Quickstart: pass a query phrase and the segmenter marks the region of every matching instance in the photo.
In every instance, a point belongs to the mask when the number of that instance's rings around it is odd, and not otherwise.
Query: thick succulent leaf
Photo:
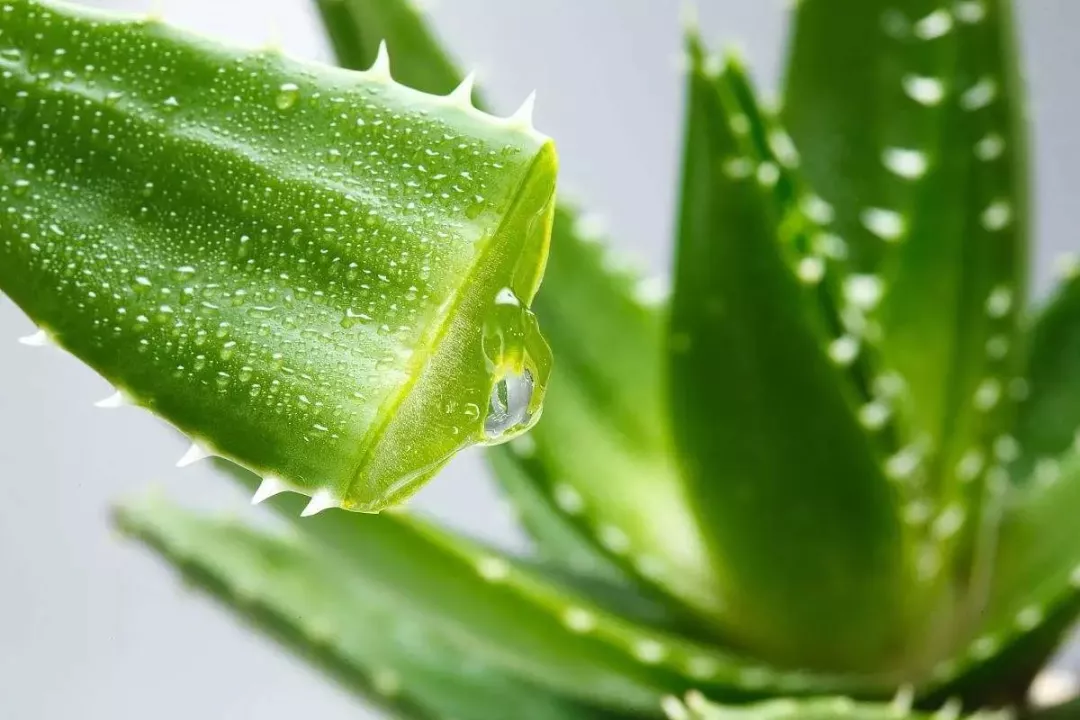
[[[1064,638],[1080,610],[1080,543],[1075,528],[1076,508],[1080,507],[1080,455],[1071,450],[1057,463],[1045,466],[1022,490],[1014,490],[1004,511],[987,602],[972,623],[977,629],[954,658],[939,665],[933,673],[942,693],[959,693],[985,702],[987,695],[1010,693],[1022,697],[1027,685]]]
[[[725,706],[710,701],[696,693],[688,694],[685,705],[671,698],[668,705],[669,720],[901,720],[905,718],[930,720],[937,718],[943,720],[950,718],[955,720],[961,717],[961,707],[952,702],[933,712],[913,711],[911,705],[912,698],[909,691],[901,691],[891,703],[873,703],[861,702],[842,696],[817,698],[801,700],[789,698],[781,698],[753,704],[738,706]],[[1013,714],[1008,710],[979,712],[963,717],[990,720],[1011,720]]]
[[[780,238],[780,219],[771,191],[746,170],[749,140],[731,123],[737,107],[705,69],[700,48],[693,41],[681,219],[671,323],[671,383],[675,436],[682,450],[688,492],[708,534],[712,559],[726,591],[724,618],[747,644],[790,662],[868,668],[896,651],[907,621],[903,598],[909,573],[895,491],[885,479],[840,378],[855,351],[840,338],[828,336],[814,320]]]
[[[586,216],[563,204],[555,212],[551,253],[542,291],[533,307],[557,356],[544,421],[518,444],[492,449],[492,463],[501,483],[544,553],[572,567],[587,563],[612,578],[617,566],[626,575],[663,588],[709,615],[719,604],[715,579],[708,575],[694,521],[680,492],[665,440],[663,401],[661,293],[654,282],[635,277],[605,250]],[[385,38],[393,54],[395,75],[403,84],[445,93],[462,79],[413,4],[402,0],[319,0],[318,4],[340,62],[360,68],[374,56],[378,41]]]
[[[885,1],[816,0],[798,5],[783,117],[801,150],[805,174],[835,210],[835,226],[861,272],[876,274],[884,293],[872,326],[888,366],[903,379],[904,401],[898,409],[913,430],[913,443],[903,457],[911,483],[929,485],[938,505],[920,514],[940,540],[944,557],[956,555],[960,582],[973,584],[972,597],[981,595],[997,510],[988,486],[1003,485],[995,454],[1010,456],[1016,444],[1005,434],[1011,423],[1014,396],[1025,388],[1013,380],[1019,372],[1018,323],[1025,295],[1027,210],[1024,124],[1020,119],[1011,10],[1009,0],[973,0],[947,4],[932,0],[914,0],[901,6]]]
[[[354,574],[398,597],[402,612],[424,616],[458,638],[484,660],[553,691],[616,710],[644,713],[655,712],[662,696],[699,687],[722,699],[743,700],[777,693],[844,692],[879,693],[888,680],[867,676],[837,676],[781,670],[657,626],[666,622],[646,604],[592,599],[600,593],[575,583],[434,526],[421,519],[398,512],[375,517],[331,510],[310,519],[296,516],[302,499],[288,492],[273,496],[268,502],[332,559],[341,572]],[[234,471],[234,477],[249,488],[259,482],[254,476]]]
[[[1028,395],[1018,406],[1015,436],[1019,453],[1010,469],[1012,481],[1021,483],[1036,476],[1037,467],[1049,468],[1048,463],[1070,448],[1076,440],[1080,421],[1080,275],[1073,274],[1063,280],[1054,295],[1038,315],[1030,332],[1028,366]]]
[[[529,720],[591,720],[616,716],[584,708],[515,679],[477,657],[468,645],[423,615],[414,614],[389,590],[342,571],[319,548],[296,533],[282,536],[256,531],[234,520],[209,519],[179,508],[161,498],[149,497],[120,507],[116,515],[119,526],[153,548],[203,590],[207,591],[253,624],[357,692],[402,717],[424,720],[504,720],[510,707],[514,716]]]
[[[71,351],[113,382],[124,397],[151,409],[197,440],[198,445],[314,496],[312,511],[334,504],[372,512],[408,496],[463,445],[512,438],[538,417],[551,356],[527,307],[544,269],[553,204],[554,148],[523,119],[499,120],[473,109],[462,94],[436,98],[395,84],[382,61],[364,74],[296,62],[269,52],[235,52],[160,25],[28,0],[5,4],[0,37],[0,192],[6,209],[0,220],[0,286],[42,327],[43,335]]]

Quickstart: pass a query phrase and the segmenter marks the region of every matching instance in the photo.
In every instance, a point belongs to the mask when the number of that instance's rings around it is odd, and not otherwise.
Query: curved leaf
[[[802,700],[782,698],[744,706],[725,706],[711,702],[699,694],[688,695],[686,705],[680,710],[673,700],[669,718],[674,720],[900,720],[905,718],[931,720],[958,720],[961,716],[961,707],[954,703],[947,703],[935,712],[922,712],[911,709],[912,698],[909,692],[901,691],[891,703],[870,703],[857,701],[843,696],[817,698]],[[962,716],[970,719],[979,718],[986,720],[1010,720],[1014,714],[1008,710],[979,712]]]
[[[607,602],[589,588],[555,579],[526,561],[520,561],[399,511],[375,517],[331,510],[309,519],[296,516],[301,499],[286,492],[272,498],[269,503],[336,562],[341,572],[360,575],[399,597],[403,607],[454,633],[479,656],[509,672],[559,693],[619,711],[654,712],[663,696],[699,686],[721,699],[741,701],[777,693],[845,692],[880,693],[888,682],[872,676],[844,676],[780,669],[691,637],[653,626],[648,605]],[[251,487],[259,480],[234,470],[231,474],[240,482]]]
[[[961,694],[981,704],[1007,697],[1023,697],[1032,679],[1065,638],[1080,612],[1080,542],[1075,531],[1076,508],[1080,507],[1080,454],[1073,450],[1054,465],[1052,473],[1046,469],[1021,490],[1013,490],[1002,516],[1001,531],[986,604],[977,617],[975,636],[964,643],[954,657],[936,666],[934,681],[940,695]]]
[[[477,659],[470,647],[423,616],[403,611],[409,608],[385,588],[344,572],[302,536],[274,536],[248,528],[236,521],[208,519],[180,509],[161,499],[149,497],[120,507],[115,516],[120,527],[153,548],[190,580],[305,659],[332,674],[347,687],[399,716],[421,720],[504,720],[508,707],[514,707],[514,716],[523,720],[598,720],[617,716],[584,708],[524,683]]]
[[[1080,276],[1074,274],[1064,279],[1051,299],[1039,313],[1030,332],[1028,366],[1028,396],[1018,405],[1016,427],[1014,434],[1019,452],[1010,469],[1011,479],[1020,484],[1034,477],[1039,463],[1051,462],[1074,445],[1080,425]]]
[[[771,190],[756,179],[747,140],[732,121],[735,104],[708,74],[700,48],[692,41],[683,195],[670,338],[670,370],[675,436],[682,451],[687,486],[726,592],[723,618],[744,643],[788,662],[867,669],[896,654],[908,620],[903,597],[909,570],[894,490],[886,480],[841,383],[841,373],[857,351],[816,325],[780,240],[780,222]]]
[[[547,253],[554,189],[554,148],[521,118],[498,120],[473,109],[463,93],[434,98],[392,82],[383,60],[363,74],[296,62],[273,53],[236,53],[149,21],[122,20],[107,14],[21,0],[5,4],[0,40],[0,198],[0,285],[53,340],[105,375],[130,401],[145,405],[193,437],[202,451],[227,457],[315,498],[309,512],[335,504],[372,512],[409,496],[464,444],[509,439],[538,418],[551,356],[527,307],[537,289]]]

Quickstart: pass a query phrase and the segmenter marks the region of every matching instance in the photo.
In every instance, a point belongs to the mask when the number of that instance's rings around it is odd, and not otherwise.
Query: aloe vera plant
[[[1028,307],[1029,200],[1023,101],[1009,0],[805,0],[794,7],[789,67],[780,108],[763,107],[738,58],[711,53],[691,27],[686,40],[686,136],[672,297],[660,301],[612,263],[572,206],[553,203],[554,152],[521,114],[501,121],[472,107],[473,81],[460,73],[414,6],[404,0],[318,0],[343,71],[299,63],[268,53],[237,53],[163,27],[31,0],[0,5],[0,286],[43,330],[30,344],[54,341],[117,385],[116,399],[146,406],[194,439],[187,461],[218,454],[222,470],[288,519],[285,532],[201,515],[154,495],[121,504],[115,521],[212,595],[344,684],[402,717],[437,719],[954,718],[963,713],[1073,717],[1078,708],[1029,709],[1026,692],[1080,612],[1080,547],[1071,517],[1080,506],[1079,273],[1069,274],[1045,306]],[[535,554],[511,555],[404,512],[370,514],[403,500],[465,444],[507,441],[487,451],[500,483],[534,540]]]

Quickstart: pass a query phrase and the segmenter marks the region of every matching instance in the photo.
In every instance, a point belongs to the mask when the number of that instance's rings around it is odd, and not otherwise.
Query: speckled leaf
[[[668,591],[708,616],[719,606],[716,582],[701,559],[700,541],[675,477],[663,427],[661,351],[663,293],[654,281],[637,278],[604,248],[588,217],[563,203],[556,210],[545,287],[533,306],[557,357],[544,421],[518,444],[491,449],[491,460],[502,485],[544,554],[573,568],[588,565],[612,578],[620,572]],[[394,74],[402,83],[435,92],[447,91],[462,79],[414,4],[401,0],[318,0],[318,4],[341,63],[360,68],[374,56],[378,41],[385,38],[395,59]]]
[[[616,715],[584,708],[515,679],[477,657],[468,644],[426,616],[414,614],[391,590],[340,570],[318,547],[297,534],[273,535],[251,529],[236,521],[206,518],[181,509],[162,499],[150,497],[120,507],[116,515],[119,526],[156,550],[184,576],[311,663],[332,674],[343,685],[399,716],[419,720],[505,720],[509,708],[521,720],[615,720]]]
[[[1052,462],[1076,442],[1080,425],[1080,275],[1073,274],[1063,280],[1053,296],[1039,313],[1030,332],[1028,366],[1028,395],[1018,406],[1015,436],[1019,453],[1010,470],[1012,480],[1021,484],[1031,479],[1040,463]]]
[[[1076,512],[1080,505],[1080,455],[1072,450],[1051,467],[1047,466],[1021,491],[1013,490],[1003,515],[997,551],[986,606],[979,609],[977,621],[978,632],[955,655],[935,668],[935,681],[941,695],[961,693],[975,702],[989,702],[1011,697],[1022,697],[1031,679],[1060,644],[1080,611],[1080,539],[1076,531]]]
[[[1004,433],[1010,426],[1019,365],[1018,324],[1025,296],[1027,211],[1024,125],[1021,121],[1009,0],[966,0],[954,3],[918,0],[900,5],[887,0],[853,3],[842,0],[815,0],[798,5],[783,115],[802,153],[804,172],[835,210],[836,231],[844,238],[860,271],[878,275],[884,293],[871,327],[888,365],[903,381],[904,401],[898,410],[911,431],[909,481],[928,488],[938,505],[925,514],[948,562],[954,562],[959,581],[981,593],[997,509],[988,487],[1004,483],[993,453],[1011,455],[1014,444]]]
[[[372,517],[333,510],[305,520],[297,517],[300,499],[286,492],[268,503],[338,563],[339,571],[358,575],[399,598],[402,612],[424,616],[471,648],[478,658],[556,692],[616,710],[643,713],[655,712],[662,696],[698,687],[726,700],[743,700],[777,693],[838,692],[883,692],[881,677],[829,675],[779,669],[697,639],[697,634],[683,635],[651,624],[654,614],[647,604],[595,600],[596,592],[561,580],[527,561],[521,561],[401,512]],[[258,480],[234,470],[237,481],[251,485]]]
[[[838,352],[834,341],[815,322],[780,240],[780,220],[772,192],[747,170],[750,141],[731,123],[738,105],[706,70],[698,43],[690,41],[691,66],[682,205],[670,339],[674,430],[681,449],[688,491],[708,536],[713,564],[725,582],[724,618],[734,634],[769,656],[817,666],[870,669],[896,651],[907,623],[903,589],[910,578],[894,489],[887,483],[840,380],[851,354]],[[790,601],[795,588],[799,588],[799,602]]]
[[[124,20],[97,12],[22,0],[4,4],[0,38],[0,286],[42,327],[44,337],[68,349],[112,381],[125,397],[158,413],[194,439],[203,450],[235,460],[277,483],[314,496],[311,512],[334,504],[372,512],[408,496],[463,445],[511,438],[538,418],[551,355],[527,306],[537,289],[546,257],[553,203],[555,160],[553,146],[521,116],[502,121],[471,108],[466,91],[440,98],[394,84],[383,60],[362,73],[296,62],[270,52],[236,52],[149,21]]]
[[[909,692],[901,691],[891,703],[873,703],[861,702],[845,697],[824,697],[802,700],[783,698],[742,706],[725,706],[711,702],[698,694],[688,695],[684,717],[688,720],[888,720],[950,718],[957,720],[961,717],[961,708],[953,704],[947,705],[935,712],[923,712],[913,711],[911,705],[912,698]],[[1010,711],[977,712],[963,718],[989,720],[1009,720],[1013,717]]]

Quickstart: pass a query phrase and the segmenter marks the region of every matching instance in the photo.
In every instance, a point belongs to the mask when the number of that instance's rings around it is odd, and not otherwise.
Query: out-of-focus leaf
[[[1080,428],[1080,276],[1074,275],[1063,281],[1052,298],[1038,314],[1030,334],[1028,363],[1027,396],[1018,406],[1015,436],[1018,455],[1009,470],[1014,482],[1023,483],[1038,476],[1041,460],[1044,474],[1053,471],[1053,461],[1073,446]]]
[[[940,688],[940,695],[960,694],[974,702],[985,703],[1013,695],[1022,697],[1030,681],[1064,639],[1080,611],[1080,539],[1076,531],[1076,510],[1080,505],[1080,455],[1072,451],[1055,464],[1053,472],[1045,470],[1023,488],[1013,490],[1002,516],[1000,533],[987,600],[975,618],[969,618],[968,626],[979,628],[974,637],[967,639],[954,656],[934,669],[934,684]]]
[[[684,717],[688,720],[900,720],[908,719],[961,718],[960,707],[950,704],[935,712],[923,712],[912,710],[910,693],[902,690],[891,703],[874,703],[860,702],[843,696],[806,699],[781,698],[744,706],[726,706],[714,703],[697,694],[688,695]],[[979,712],[962,717],[972,720],[1010,720],[1013,716],[1009,710]]]
[[[928,488],[935,507],[911,509],[910,518],[921,518],[939,542],[942,568],[953,569],[963,595],[976,598],[983,595],[998,513],[999,491],[1007,482],[998,463],[1014,453],[1014,441],[1004,434],[1011,425],[1022,357],[1017,325],[1025,301],[1027,223],[1025,128],[1021,116],[1010,1],[980,0],[944,5],[933,0],[907,2],[818,0],[797,7],[783,116],[800,150],[805,174],[835,211],[835,231],[845,241],[858,270],[876,278],[883,292],[870,329],[878,337],[884,360],[903,382],[903,400],[896,408],[912,431],[912,444],[898,455],[911,483]]]
[[[846,337],[829,337],[815,321],[779,238],[781,221],[770,188],[756,177],[748,140],[732,120],[735,104],[705,67],[700,47],[691,39],[690,91],[682,206],[670,340],[674,434],[682,450],[688,492],[708,539],[712,562],[726,590],[723,616],[734,634],[763,653],[795,663],[870,668],[896,652],[907,626],[904,592],[910,577],[895,491],[885,479],[840,378],[858,351]]]
[[[410,613],[410,606],[388,588],[341,570],[319,548],[298,535],[274,536],[254,530],[236,521],[209,519],[181,509],[161,499],[149,497],[120,507],[116,515],[119,526],[151,547],[196,584],[305,659],[327,671],[349,688],[399,716],[421,720],[505,720],[508,713],[523,720],[614,720],[619,716],[586,708],[543,691],[510,676],[475,655],[468,643],[422,614]]]
[[[310,519],[296,516],[301,498],[285,492],[268,502],[337,563],[342,573],[354,573],[400,597],[410,612],[425,616],[462,639],[482,659],[555,692],[616,710],[643,713],[655,712],[663,695],[701,688],[724,700],[745,700],[777,693],[844,692],[881,693],[887,681],[882,677],[830,675],[780,669],[695,638],[644,623],[668,624],[645,604],[620,605],[603,598],[603,594],[550,573],[432,525],[419,518],[400,513],[371,516],[330,510]],[[259,480],[238,471],[232,475],[249,488]]]
[[[201,452],[220,454],[313,497],[311,512],[334,504],[372,512],[407,497],[464,445],[511,438],[538,418],[551,355],[527,306],[537,289],[547,255],[555,177],[554,147],[522,118],[499,120],[471,108],[466,92],[436,98],[395,84],[383,61],[360,73],[292,61],[270,52],[237,52],[150,22],[31,0],[14,0],[4,5],[0,47],[0,286],[43,330],[33,341],[53,340],[114,382],[123,397],[149,408],[194,438]]]

